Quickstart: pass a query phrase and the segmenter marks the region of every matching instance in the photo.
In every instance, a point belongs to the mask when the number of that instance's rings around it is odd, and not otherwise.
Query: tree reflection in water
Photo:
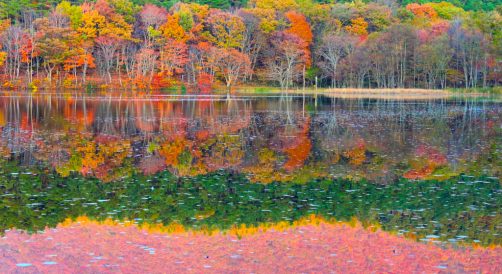
[[[497,150],[500,143],[501,105],[473,99],[408,101],[384,99],[338,99],[318,96],[240,97],[228,100],[211,97],[200,101],[187,96],[180,100],[170,100],[163,97],[127,99],[74,96],[42,96],[2,97],[0,101],[0,124],[1,128],[0,151],[6,158],[24,165],[51,168],[64,177],[76,172],[88,177],[95,177],[106,182],[120,180],[138,173],[152,174],[166,169],[177,176],[193,176],[223,169],[247,174],[251,181],[266,183],[277,181],[305,182],[317,178],[343,178],[359,180],[363,178],[380,183],[390,183],[401,177],[412,179],[445,179],[461,174],[501,176],[501,165]]]
[[[338,99],[318,96],[240,97],[229,100],[212,97],[197,101],[190,97],[174,100],[169,97],[138,99],[102,98],[79,96],[0,97],[0,154],[1,224],[1,230],[16,228],[33,231],[55,226],[66,219],[84,215],[99,220],[109,218],[166,225],[177,223],[189,229],[228,229],[233,226],[292,221],[314,214],[347,222],[356,218],[364,224],[379,224],[385,229],[417,238],[428,236],[450,242],[464,241],[485,244],[500,244],[499,227],[501,220],[500,176],[502,167],[499,150],[501,143],[501,106],[497,103],[472,99],[405,101],[377,99]]]

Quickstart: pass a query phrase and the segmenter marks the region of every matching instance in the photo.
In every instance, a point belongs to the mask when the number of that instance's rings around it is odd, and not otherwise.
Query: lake
[[[0,229],[3,236],[4,271],[68,271],[58,259],[35,259],[39,256],[62,252],[76,257],[81,248],[67,244],[76,241],[83,244],[91,237],[96,241],[116,241],[110,235],[132,235],[123,242],[145,241],[151,236],[139,236],[128,230],[131,226],[146,229],[153,235],[185,235],[187,242],[198,241],[200,234],[235,233],[240,244],[250,241],[246,235],[255,233],[244,228],[270,227],[274,231],[307,225],[306,231],[318,236],[335,231],[341,223],[355,226],[335,235],[372,238],[372,231],[419,249],[432,245],[448,249],[475,245],[481,248],[502,244],[502,193],[500,181],[502,174],[502,104],[498,98],[469,97],[405,99],[401,98],[339,98],[335,96],[289,94],[262,96],[165,96],[107,97],[88,94],[42,94],[0,97]],[[135,253],[124,247],[122,255],[116,255],[123,247],[109,246],[107,256],[94,251],[88,271],[128,271],[121,262],[105,263],[99,257],[135,257]],[[40,253],[47,238],[56,238],[63,234],[67,245]],[[192,270],[235,271],[231,268],[205,268],[203,263]],[[26,257],[12,255],[12,250],[28,249]],[[68,233],[64,229],[81,229],[86,225],[97,231],[89,230]],[[34,248],[19,244],[20,240],[33,242]],[[149,254],[155,255],[155,248],[140,247]],[[277,238],[291,241],[295,237],[282,235]],[[500,255],[493,255],[495,265],[502,260]],[[380,238],[369,241],[377,245]],[[72,259],[68,256],[65,267]],[[206,264],[215,267],[215,262]]]

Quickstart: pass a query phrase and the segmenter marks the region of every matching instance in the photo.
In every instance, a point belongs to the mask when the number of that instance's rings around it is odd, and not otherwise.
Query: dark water
[[[56,225],[67,218],[84,215],[98,219],[108,218],[166,224],[177,222],[191,228],[212,227],[224,229],[236,224],[256,224],[265,222],[292,221],[311,214],[347,221],[354,217],[365,223],[380,223],[384,229],[451,242],[466,241],[484,244],[501,243],[502,217],[501,172],[502,104],[488,100],[470,99],[445,99],[413,101],[382,99],[337,99],[325,97],[282,96],[274,97],[238,97],[231,100],[216,97],[198,98],[190,97],[172,98],[128,99],[46,95],[31,97],[0,97],[0,191],[0,229],[18,228],[33,231]]]

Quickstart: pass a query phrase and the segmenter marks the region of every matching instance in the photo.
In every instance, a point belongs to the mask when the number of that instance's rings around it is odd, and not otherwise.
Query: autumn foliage
[[[412,161],[412,169],[403,174],[403,178],[414,179],[424,179],[431,175],[438,168],[446,165],[447,161],[446,156],[438,150],[434,148],[424,145],[420,145],[416,150],[416,160]]]
[[[411,3],[403,6],[361,2],[322,4],[315,1],[283,0],[252,0],[248,4],[208,5],[182,2],[160,6],[150,3],[139,6],[135,0],[109,0],[85,1],[80,4],[64,0],[59,3],[43,5],[44,12],[30,10],[35,4],[24,11],[13,9],[0,14],[0,64],[3,72],[0,77],[3,86],[8,89],[29,88],[33,91],[43,88],[51,89],[56,87],[78,89],[94,87],[136,90],[160,90],[182,86],[190,92],[208,93],[217,88],[224,88],[228,91],[240,83],[280,86],[283,89],[314,86],[344,87],[411,88],[484,87],[500,85],[500,50],[501,33],[498,27],[502,22],[499,9],[480,13],[465,10],[450,3]],[[342,43],[331,44],[333,36]],[[442,56],[433,52],[447,53]]]
[[[437,16],[437,12],[433,9],[433,7],[427,4],[422,5],[415,3],[411,3],[406,6],[406,9],[410,11],[415,15],[419,17],[427,17],[430,19],[436,19],[438,15]]]

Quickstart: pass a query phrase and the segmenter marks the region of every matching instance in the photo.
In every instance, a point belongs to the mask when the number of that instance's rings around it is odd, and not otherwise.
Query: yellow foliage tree
[[[176,41],[185,42],[188,38],[187,34],[185,32],[184,28],[180,25],[179,20],[179,14],[175,14],[173,15],[169,15],[168,14],[166,23],[161,26],[160,29],[164,38],[168,39],[172,39]]]
[[[351,24],[350,26],[346,26],[345,28],[347,32],[360,36],[365,36],[368,34],[367,27],[368,29],[368,24],[363,17],[358,17],[356,18],[351,20]]]
[[[4,63],[7,57],[7,53],[3,51],[0,51],[0,65],[1,67]]]

